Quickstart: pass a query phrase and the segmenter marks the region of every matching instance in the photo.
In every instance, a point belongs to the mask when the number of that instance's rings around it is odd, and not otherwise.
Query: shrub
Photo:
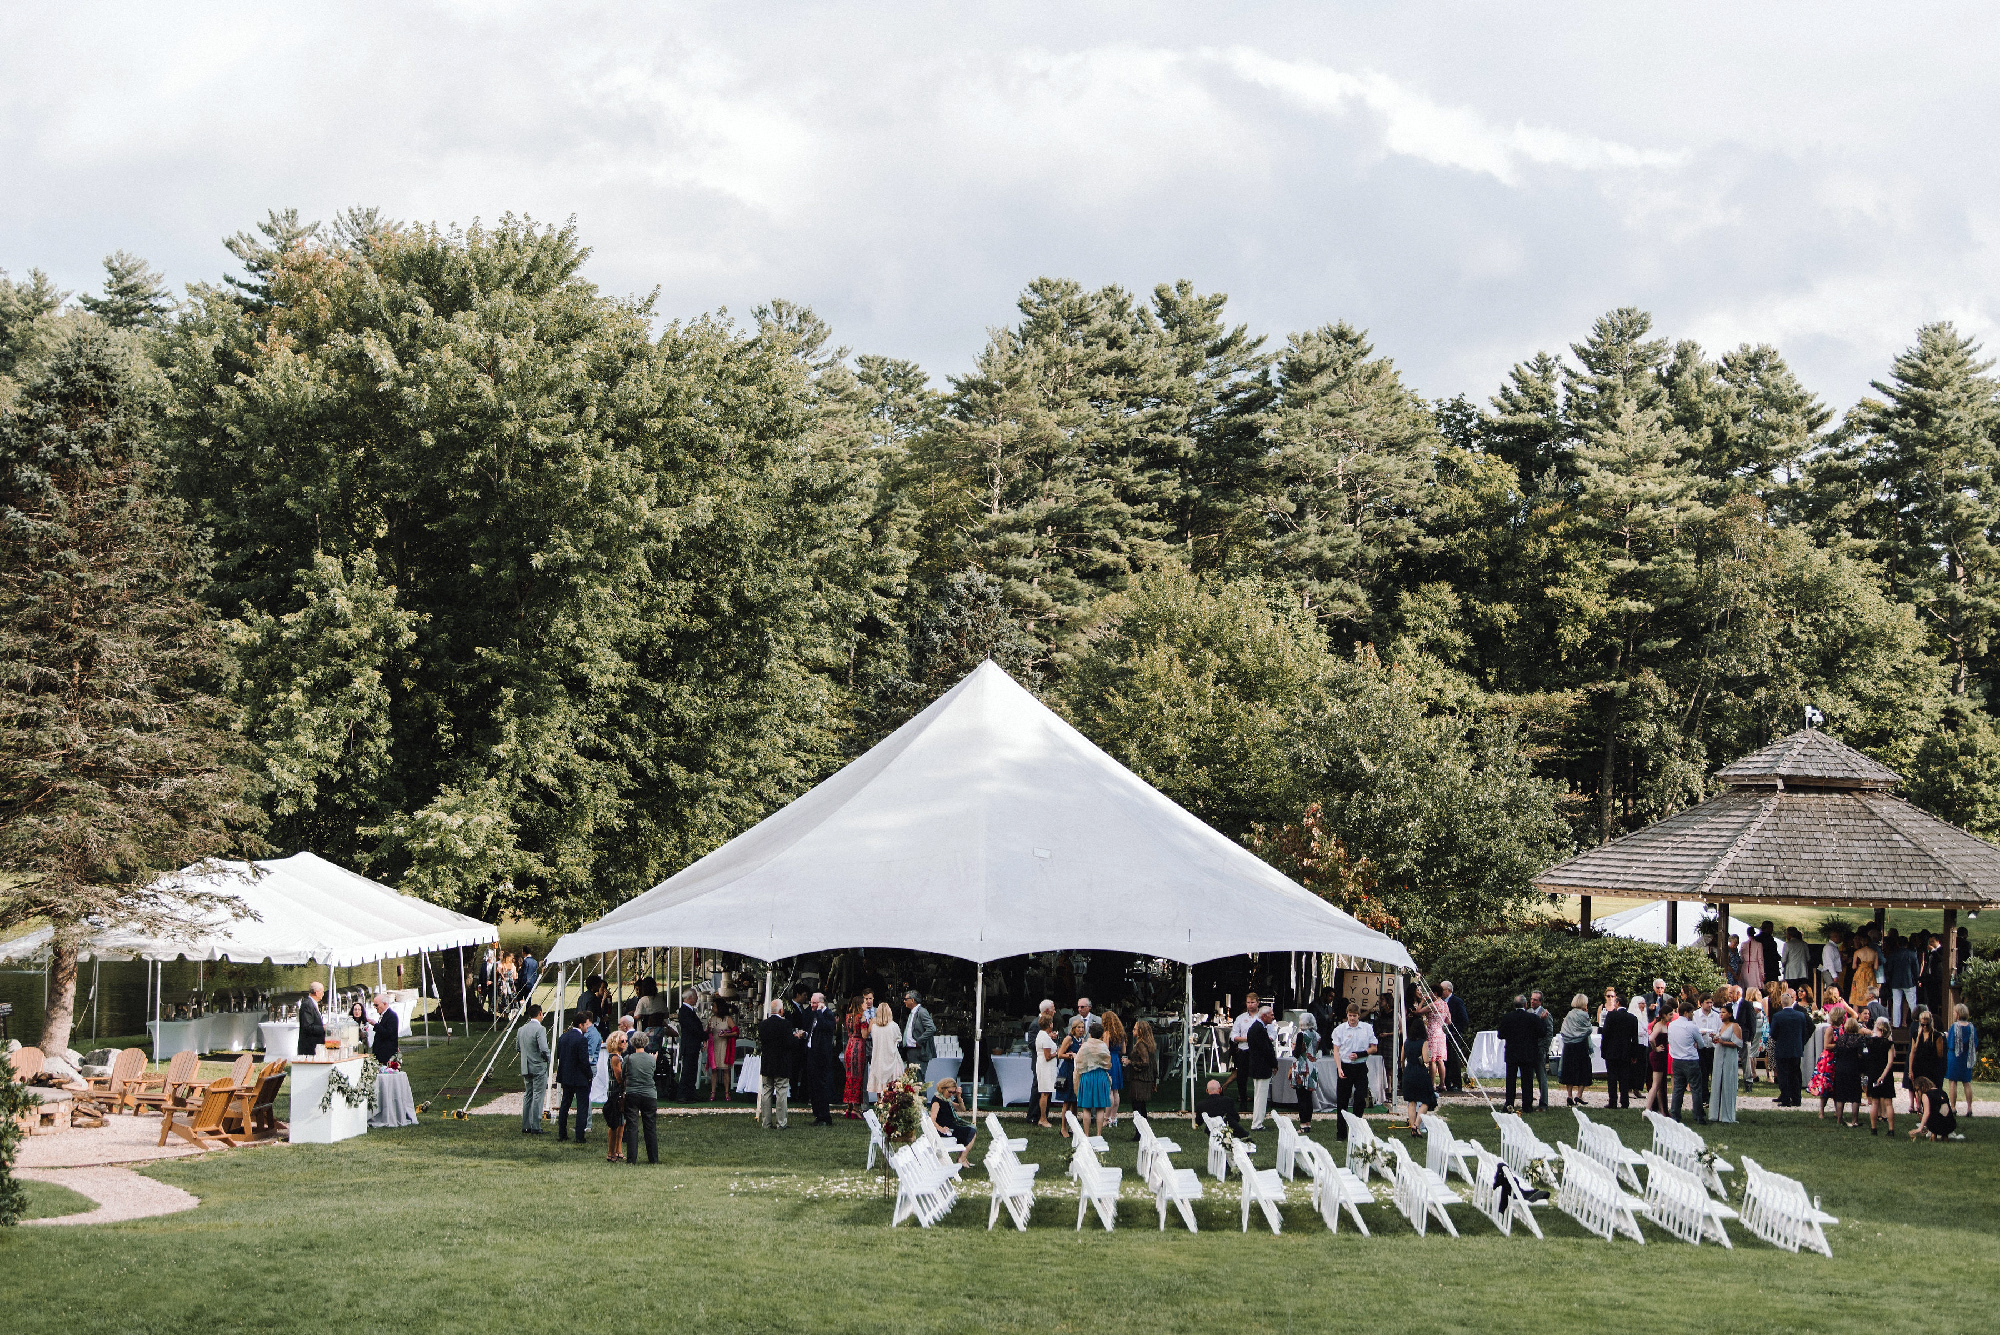
[[[1981,1036],[1983,1050],[1992,1040],[1986,1037],[1990,1033],[2000,1037],[2000,962],[1975,959],[1962,964],[1960,975],[1960,993]]]
[[[17,1116],[28,1108],[36,1097],[14,1079],[10,1058],[0,1053],[0,1226],[16,1225],[26,1207],[25,1195],[12,1173],[13,1163],[22,1135]]]
[[[1525,930],[1503,936],[1468,938],[1440,953],[1426,975],[1432,986],[1448,978],[1469,1010],[1474,1030],[1494,1028],[1515,995],[1539,990],[1558,1023],[1572,996],[1581,991],[1591,998],[1593,1009],[1600,1004],[1605,986],[1616,986],[1622,1000],[1641,990],[1650,990],[1653,978],[1664,978],[1672,995],[1691,985],[1705,992],[1721,985],[1724,978],[1712,959],[1695,947],[1659,945],[1613,937],[1581,938],[1558,931]]]

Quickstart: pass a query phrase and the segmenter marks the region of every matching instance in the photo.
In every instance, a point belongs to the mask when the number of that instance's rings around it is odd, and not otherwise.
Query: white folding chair
[[[1693,1246],[1710,1237],[1726,1248],[1734,1248],[1724,1228],[1724,1220],[1738,1218],[1736,1211],[1711,1197],[1700,1178],[1647,1151],[1643,1156],[1647,1174],[1643,1198],[1646,1211],[1657,1225]]]
[[[1160,1228],[1164,1231],[1168,1206],[1176,1207],[1190,1233],[1198,1230],[1191,1203],[1204,1197],[1204,1190],[1198,1173],[1191,1168],[1177,1168],[1171,1161],[1168,1152],[1157,1149],[1150,1157],[1148,1169],[1141,1174],[1142,1180],[1154,1192]],[[1165,1144],[1156,1140],[1155,1146]]]
[[[1621,1235],[1643,1244],[1645,1240],[1634,1211],[1644,1210],[1642,1203],[1624,1193],[1612,1171],[1566,1144],[1558,1145],[1562,1160],[1561,1184],[1556,1196],[1557,1208],[1574,1218],[1589,1231],[1610,1241]]]
[[[1071,1170],[1079,1189],[1079,1209],[1076,1228],[1081,1231],[1087,1211],[1094,1207],[1106,1231],[1113,1231],[1122,1177],[1122,1169],[1107,1167],[1099,1163],[1093,1150],[1086,1144],[1073,1155]]]
[[[1739,1216],[1747,1231],[1773,1245],[1794,1253],[1805,1247],[1831,1258],[1831,1248],[1822,1226],[1839,1222],[1838,1218],[1820,1210],[1799,1181],[1763,1169],[1746,1155],[1742,1162],[1746,1178],[1745,1189]]]
[[[1137,1156],[1137,1171],[1142,1178],[1150,1181],[1150,1165],[1156,1156],[1163,1157],[1180,1152],[1181,1147],[1175,1142],[1159,1137],[1143,1114],[1133,1113],[1134,1128],[1139,1137]]]
[[[1716,1195],[1726,1199],[1727,1192],[1719,1173],[1735,1171],[1733,1166],[1717,1157],[1705,1163],[1702,1158],[1706,1147],[1705,1140],[1696,1132],[1670,1118],[1649,1110],[1644,1115],[1653,1128],[1652,1153],[1696,1176]]]
[[[1562,1162],[1556,1149],[1541,1141],[1519,1114],[1493,1110],[1492,1115],[1499,1129],[1501,1141],[1500,1155],[1523,1181],[1531,1177],[1533,1164],[1540,1162],[1555,1167]]]
[[[1002,1208],[1006,1208],[1019,1231],[1026,1231],[1034,1196],[1035,1177],[1041,1165],[1023,1163],[1017,1159],[1004,1138],[995,1138],[984,1159],[992,1195],[989,1213],[989,1232],[993,1229]]]
[[[1428,1221],[1434,1217],[1452,1237],[1457,1237],[1458,1233],[1447,1212],[1449,1206],[1464,1203],[1448,1187],[1443,1178],[1415,1161],[1400,1142],[1386,1139],[1385,1144],[1394,1160],[1393,1199],[1398,1209],[1421,1237],[1426,1234]]]
[[[1539,1239],[1543,1236],[1525,1194],[1524,1186],[1511,1167],[1476,1141],[1461,1142],[1474,1164],[1472,1203],[1503,1235],[1510,1235],[1514,1223],[1521,1223]]]
[[[1450,1172],[1455,1171],[1469,1183],[1474,1179],[1465,1159],[1467,1142],[1456,1140],[1443,1116],[1426,1111],[1421,1116],[1421,1124],[1426,1136],[1426,1167],[1443,1179],[1448,1178]]]
[[[1370,1235],[1358,1209],[1359,1205],[1376,1203],[1365,1185],[1348,1170],[1336,1163],[1327,1147],[1306,1140],[1301,1147],[1301,1157],[1311,1178],[1309,1198],[1313,1208],[1319,1212],[1331,1232],[1338,1233],[1340,1212],[1344,1207],[1364,1237]]]
[[[1296,1161],[1300,1144],[1296,1120],[1273,1112],[1272,1119],[1276,1125],[1278,1136],[1275,1170],[1287,1181],[1294,1180],[1296,1173]]]
[[[1005,1134],[1004,1126],[997,1114],[989,1113],[986,1118],[990,1142],[995,1145],[1003,1145],[1011,1153],[1017,1155],[1028,1147],[1029,1141],[1027,1137],[1011,1138]]]
[[[917,1153],[909,1147],[901,1147],[890,1153],[888,1161],[897,1178],[898,1190],[891,1221],[892,1228],[906,1218],[915,1218],[921,1227],[928,1228],[944,1215],[958,1199],[955,1180],[932,1160]]]
[[[863,1117],[869,1133],[867,1168],[872,1170],[878,1149],[885,1161],[891,1159],[891,1150],[886,1140],[883,1127],[877,1114],[873,1108],[864,1110]]]
[[[1209,1139],[1207,1161],[1208,1173],[1218,1181],[1226,1180],[1229,1166],[1229,1155],[1223,1146],[1223,1139],[1228,1130],[1227,1124],[1214,1116],[1203,1114]],[[1256,1147],[1254,1143],[1238,1139],[1234,1142],[1254,1154]]]
[[[1085,1149],[1100,1154],[1109,1152],[1105,1138],[1086,1134],[1080,1122],[1071,1111],[1065,1109],[1064,1116],[1065,1128],[1070,1137],[1073,1155],[1070,1175],[1075,1176],[1075,1154]]]
[[[1623,1183],[1638,1191],[1642,1187],[1636,1171],[1643,1161],[1641,1154],[1624,1146],[1613,1128],[1593,1122],[1581,1109],[1572,1109],[1578,1123],[1578,1149],[1587,1156],[1613,1171]]]
[[[1276,1169],[1257,1169],[1251,1161],[1244,1145],[1239,1142],[1232,1147],[1232,1156],[1242,1184],[1242,1230],[1247,1234],[1252,1204],[1260,1207],[1274,1235],[1281,1233],[1282,1223],[1281,1209],[1285,1198],[1284,1181]]]
[[[1393,1170],[1373,1155],[1375,1147],[1385,1143],[1375,1136],[1368,1121],[1343,1109],[1340,1114],[1347,1131],[1345,1168],[1365,1185],[1371,1170],[1380,1173],[1386,1181],[1394,1182]]]

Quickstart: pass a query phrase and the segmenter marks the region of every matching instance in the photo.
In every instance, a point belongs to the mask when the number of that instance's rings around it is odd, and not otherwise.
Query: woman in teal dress
[[[1713,1038],[1714,1052],[1708,1114],[1713,1122],[1735,1124],[1738,1090],[1738,1078],[1743,1040],[1743,1029],[1733,1012],[1725,1011],[1725,1021]]]

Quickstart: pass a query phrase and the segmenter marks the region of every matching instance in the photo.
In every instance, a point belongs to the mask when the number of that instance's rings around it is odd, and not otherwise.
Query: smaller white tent
[[[409,896],[306,852],[287,858],[248,863],[234,862],[187,868],[176,877],[203,890],[232,896],[249,909],[252,916],[213,915],[187,934],[158,935],[112,930],[101,932],[84,947],[84,958],[167,960],[183,957],[192,960],[352,967],[380,960],[497,941],[496,927],[435,904]],[[46,926],[0,944],[0,960],[39,953],[51,938]]]
[[[1655,901],[1605,917],[1593,919],[1592,926],[1605,934],[1658,944],[1667,943],[1668,909],[1674,910],[1677,944],[1687,946],[1702,944],[1696,927],[1708,913],[1708,907],[1700,902],[1686,901]],[[1746,940],[1749,924],[1731,916],[1728,931]]]

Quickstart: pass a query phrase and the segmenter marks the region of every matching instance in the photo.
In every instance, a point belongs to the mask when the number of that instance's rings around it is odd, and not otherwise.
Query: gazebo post
[[[1718,965],[1726,967],[1728,929],[1731,907],[1726,901],[1717,905],[1717,925],[1712,947],[1712,954]]]
[[[1944,1015],[1940,1018],[1944,1027],[1948,1028],[1952,1022],[1954,1009],[1958,1001],[1958,992],[1953,983],[1958,971],[1959,962],[1957,956],[1957,909],[1948,907],[1943,913],[1943,929],[1945,937],[1945,960]]]
[[[1886,917],[1886,908],[1882,905],[1876,905],[1873,911],[1873,921],[1879,938],[1883,933]]]
[[[1579,897],[1579,924],[1580,932],[1587,932],[1590,926],[1592,915],[1592,897],[1586,894]]]

